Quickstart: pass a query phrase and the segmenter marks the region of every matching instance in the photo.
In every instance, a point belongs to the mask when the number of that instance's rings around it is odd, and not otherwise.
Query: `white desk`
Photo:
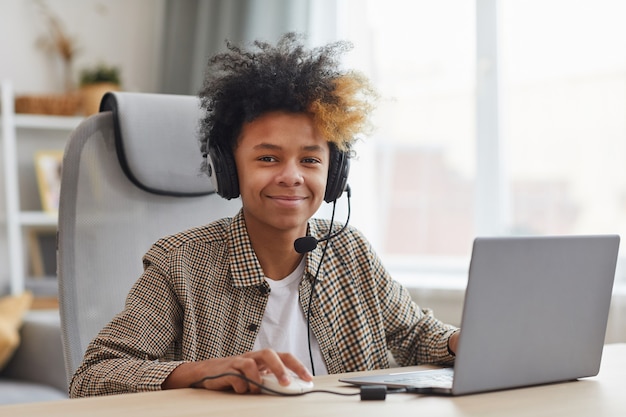
[[[411,394],[390,394],[385,401],[360,401],[359,396],[347,397],[317,393],[291,398],[262,395],[238,395],[231,392],[216,392],[197,389],[187,389],[59,401],[55,402],[0,406],[0,415],[10,417],[33,416],[42,417],[57,416],[61,417],[84,416],[115,416],[157,417],[164,416],[244,416],[249,415],[257,417],[280,415],[322,417],[337,416],[348,417],[353,416],[368,417],[412,415],[433,417],[440,416],[533,416],[583,416],[587,417],[626,416],[626,343],[605,346],[601,370],[598,376],[578,381],[535,387],[457,397],[426,396]],[[347,392],[356,390],[337,381],[338,375],[316,377],[316,387]]]

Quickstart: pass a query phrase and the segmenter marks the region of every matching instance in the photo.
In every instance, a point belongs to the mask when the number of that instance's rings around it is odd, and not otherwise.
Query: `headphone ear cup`
[[[330,150],[330,161],[326,187],[324,199],[327,203],[331,203],[340,197],[346,187],[349,171],[350,163],[350,159],[347,153],[338,150],[335,145],[331,143]]]
[[[225,152],[221,147],[209,145],[207,159],[208,157],[209,177],[214,187],[219,195],[228,200],[239,197],[239,190],[238,177],[234,160],[231,152]]]

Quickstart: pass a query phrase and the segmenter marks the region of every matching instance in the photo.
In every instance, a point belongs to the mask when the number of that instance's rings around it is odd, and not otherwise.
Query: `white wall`
[[[75,59],[74,72],[77,81],[79,69],[102,62],[119,67],[122,72],[124,90],[154,92],[158,84],[164,0],[48,0],[44,3],[62,22],[68,35],[74,38],[79,49]],[[63,80],[59,61],[37,46],[37,40],[50,32],[36,0],[0,0],[0,79],[12,79],[16,93],[62,92]]]

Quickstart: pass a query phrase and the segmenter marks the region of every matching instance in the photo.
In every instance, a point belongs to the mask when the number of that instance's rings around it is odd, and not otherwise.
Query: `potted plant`
[[[119,91],[121,86],[120,70],[116,67],[104,65],[99,63],[96,67],[82,70],[80,74],[80,89],[82,97],[83,111],[85,115],[89,115],[97,113],[99,109],[100,102],[105,93],[109,91]]]

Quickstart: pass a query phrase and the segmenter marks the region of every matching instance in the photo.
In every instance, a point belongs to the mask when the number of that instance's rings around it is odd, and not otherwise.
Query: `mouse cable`
[[[324,393],[343,396],[355,396],[360,395],[362,400],[384,400],[387,393],[404,393],[409,392],[405,389],[389,389],[383,385],[367,385],[361,386],[359,392],[349,393],[327,390],[320,390],[316,389],[309,391],[298,393],[286,393],[274,390],[254,381],[239,373],[229,372],[205,377],[191,384],[190,383],[190,388],[200,388],[200,386],[204,381],[222,378],[223,377],[232,376],[240,378],[250,384],[270,393],[280,396],[295,397],[315,393]]]

